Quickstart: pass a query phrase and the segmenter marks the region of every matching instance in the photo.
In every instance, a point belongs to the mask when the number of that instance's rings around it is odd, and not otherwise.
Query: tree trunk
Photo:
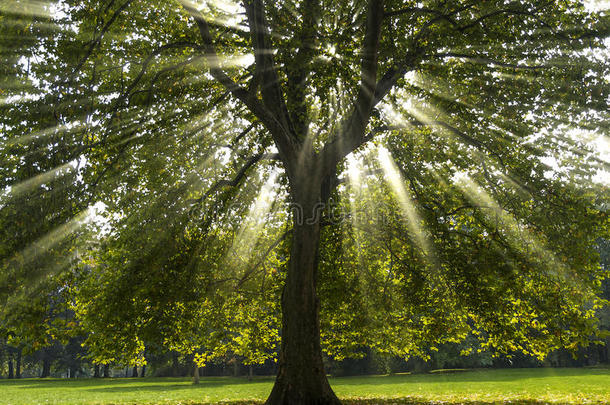
[[[97,363],[94,367],[94,373],[93,377],[96,378],[100,378],[100,367]]]
[[[172,377],[176,377],[179,376],[179,368],[178,357],[176,353],[172,352],[171,357],[172,355],[172,362],[171,373]]]
[[[8,365],[8,379],[13,379],[14,377],[13,360],[11,355],[11,358],[9,358]]]
[[[110,377],[109,366],[108,364],[105,364],[103,368],[103,377],[106,378]]]
[[[319,302],[316,291],[318,248],[320,237],[320,202],[328,198],[321,198],[321,183],[316,183],[314,174],[304,170],[310,177],[299,182],[306,187],[296,188],[291,184],[293,202],[303,215],[294,215],[291,254],[282,297],[282,338],[278,374],[273,389],[266,403],[270,405],[289,405],[340,404],[327,379],[322,358],[319,328]]]
[[[146,371],[146,365],[143,365],[141,369],[141,373],[140,377],[145,377]]]
[[[199,384],[200,380],[199,367],[194,361],[193,372],[193,384]]]
[[[239,365],[237,357],[235,357],[237,356],[233,357],[233,377],[238,377],[239,375]]]
[[[49,354],[45,349],[43,356],[44,356],[42,360],[42,367],[41,378],[45,378],[50,376],[51,362],[50,357],[49,359]]]
[[[21,366],[22,354],[22,350],[23,349],[19,348],[17,353],[15,378],[20,379],[21,377]]]
[[[132,377],[138,377],[138,373],[136,365],[135,367],[134,365],[132,373]]]

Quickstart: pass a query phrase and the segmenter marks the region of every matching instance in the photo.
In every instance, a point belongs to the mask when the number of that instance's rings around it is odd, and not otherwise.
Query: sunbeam
[[[254,249],[259,239],[261,232],[266,224],[268,214],[270,213],[277,195],[278,189],[277,179],[278,173],[274,170],[269,174],[267,179],[260,189],[258,194],[247,215],[243,220],[239,231],[234,240],[227,258],[236,268],[248,262],[254,253]]]
[[[90,207],[76,215],[68,222],[57,227],[42,237],[32,243],[24,249],[13,256],[10,262],[23,266],[33,261],[41,255],[52,249],[61,243],[85,225],[93,220],[94,216],[94,209]]]
[[[53,12],[52,8],[53,4],[49,1],[44,1],[30,0],[25,2],[13,1],[4,1],[0,2],[0,10],[3,14],[22,15],[49,18]]]
[[[422,226],[422,220],[418,214],[411,195],[393,158],[388,150],[382,146],[377,147],[377,158],[383,170],[386,180],[393,190],[401,209],[401,213],[406,221],[412,239],[417,245],[427,260],[433,259],[432,247]]]
[[[566,266],[558,260],[553,253],[546,248],[544,242],[534,235],[532,231],[526,224],[518,222],[510,213],[502,208],[491,196],[484,188],[479,185],[465,172],[456,172],[452,180],[466,198],[474,205],[481,209],[490,225],[494,226],[498,230],[502,232],[513,249],[523,253],[525,257],[539,262],[545,265],[550,274],[566,277]],[[560,274],[555,270],[561,270]]]
[[[57,178],[66,175],[71,172],[74,171],[77,165],[77,161],[74,160],[43,173],[26,180],[10,186],[10,190],[8,194],[9,197],[15,197],[31,191],[40,186],[51,182]]]

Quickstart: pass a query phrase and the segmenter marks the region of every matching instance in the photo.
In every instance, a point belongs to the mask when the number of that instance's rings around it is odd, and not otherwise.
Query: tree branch
[[[208,197],[221,188],[226,187],[236,187],[241,181],[245,176],[250,168],[260,161],[266,159],[276,159],[280,157],[276,154],[266,153],[260,153],[251,157],[238,171],[233,178],[229,179],[222,179],[213,184],[211,188],[201,197],[191,202],[197,203],[201,203],[207,199]]]
[[[121,12],[123,12],[134,0],[127,0],[119,7],[111,17],[109,21],[104,25],[101,31],[97,37],[92,40],[84,55],[73,70],[69,78],[65,83],[70,84],[74,77],[80,70],[88,59],[92,54],[95,48],[100,44],[102,39]],[[107,9],[114,1],[105,8]]]
[[[286,90],[286,97],[290,115],[295,131],[297,138],[302,142],[306,139],[309,121],[308,112],[308,106],[306,100],[307,79],[310,72],[310,65],[316,53],[318,30],[317,23],[318,25],[320,10],[320,2],[317,0],[304,0],[300,6],[300,10],[302,17],[302,24],[299,30],[295,36],[295,45],[298,49],[295,56],[286,63],[285,69],[287,77]]]
[[[248,108],[265,126],[270,132],[278,148],[287,172],[289,176],[294,175],[296,168],[295,162],[296,148],[288,131],[288,128],[282,118],[277,116],[256,98],[250,96],[249,92],[234,81],[220,68],[219,62],[219,58],[216,52],[213,39],[210,33],[209,27],[207,22],[203,16],[189,0],[179,0],[182,6],[191,16],[195,21],[199,30],[201,38],[203,42],[203,51],[210,68],[210,72],[214,78],[230,92],[233,96],[245,104]],[[253,28],[251,25],[251,32]]]
[[[322,151],[323,174],[328,175],[333,173],[339,161],[362,144],[365,139],[365,129],[368,124],[372,110],[375,104],[376,80],[378,65],[378,51],[384,13],[383,0],[368,0],[366,28],[362,49],[361,76],[360,88],[354,104],[353,110],[346,120],[336,138],[327,144]]]
[[[255,83],[259,85],[264,106],[277,117],[286,134],[294,134],[294,132],[283,95],[273,56],[273,51],[269,34],[269,30],[265,15],[263,0],[249,0],[244,2],[247,17],[250,30],[251,40],[254,51],[255,63]]]

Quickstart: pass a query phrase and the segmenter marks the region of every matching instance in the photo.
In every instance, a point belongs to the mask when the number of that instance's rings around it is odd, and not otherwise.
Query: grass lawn
[[[444,374],[376,376],[332,378],[331,384],[338,395],[347,404],[436,404],[443,403],[456,404],[519,403],[523,404],[564,403],[578,404],[589,403],[610,403],[610,369],[534,369],[478,370]],[[226,402],[253,404],[262,402],[271,390],[273,378],[257,378],[252,381],[240,378],[216,377],[203,377],[199,385],[193,386],[188,378],[166,378],[84,379],[80,380],[46,379],[0,380],[0,404],[204,404]]]

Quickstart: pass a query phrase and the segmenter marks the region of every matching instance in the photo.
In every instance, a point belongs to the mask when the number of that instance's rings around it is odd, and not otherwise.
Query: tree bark
[[[134,365],[132,373],[132,377],[138,377],[138,373],[136,365],[135,367]]]
[[[8,379],[12,379],[14,378],[14,374],[13,361],[12,357],[10,357],[8,363]]]
[[[16,367],[15,378],[20,379],[21,377],[21,366],[22,354],[22,350],[20,347],[17,352]]]
[[[146,365],[143,365],[141,369],[141,373],[140,377],[145,377],[146,371]]]
[[[322,198],[321,185],[310,172],[304,169],[304,175],[310,178],[300,178],[299,185],[291,184],[293,199],[297,209],[301,211],[302,215],[294,215],[291,252],[285,284],[282,296],[282,338],[278,374],[274,386],[266,404],[271,405],[289,405],[340,404],[327,379],[323,362],[320,342],[319,309],[319,301],[316,290],[318,255],[318,247],[320,239],[320,203],[327,200],[327,196]]]
[[[97,363],[94,367],[94,373],[93,377],[96,378],[100,378],[100,367]]]
[[[108,364],[105,364],[103,368],[103,376],[104,378],[108,378],[110,377],[110,373],[109,366]]]
[[[238,360],[236,356],[234,356],[232,360],[233,360],[233,377],[238,377],[239,375],[239,365]]]
[[[45,378],[50,376],[51,362],[49,351],[45,349],[43,353],[42,366],[41,378]]]
[[[172,355],[172,360],[171,373],[172,377],[176,377],[179,376],[179,368],[178,357],[176,353],[174,352],[172,352],[171,357]]]
[[[193,369],[193,384],[199,384],[200,380],[199,367],[196,362],[195,364],[194,362]]]

